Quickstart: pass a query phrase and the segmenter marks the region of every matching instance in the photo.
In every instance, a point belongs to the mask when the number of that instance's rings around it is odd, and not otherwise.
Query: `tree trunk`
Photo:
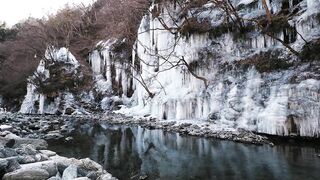
[[[272,19],[271,12],[270,11],[267,3],[266,0],[262,0],[263,6],[266,12],[267,17],[269,25],[270,23],[271,25]]]

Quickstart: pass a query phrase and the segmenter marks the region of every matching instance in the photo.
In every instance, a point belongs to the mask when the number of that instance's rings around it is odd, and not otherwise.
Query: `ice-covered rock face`
[[[50,96],[44,92],[39,90],[46,88],[54,83],[59,83],[57,82],[50,82],[50,75],[55,76],[64,72],[69,75],[78,75],[79,71],[80,64],[71,53],[68,49],[64,48],[57,49],[52,47],[47,49],[45,56],[45,60],[41,60],[34,75],[29,78],[29,82],[27,86],[27,93],[19,111],[20,113],[29,114],[57,114],[55,113],[70,114],[72,113],[77,114],[82,114],[87,112],[84,109],[76,106],[75,95],[67,90],[65,91],[59,91],[59,89],[55,89],[54,96]],[[88,94],[81,95],[83,101],[89,101],[93,99],[92,95]],[[50,69],[46,68],[49,66],[56,66],[61,68],[59,69],[55,69],[56,72],[50,72]],[[53,84],[53,87],[58,87],[57,84]],[[79,92],[80,95],[83,92]]]
[[[95,81],[94,85],[94,89],[102,98],[100,105],[103,110],[110,110],[115,108],[124,101],[127,101],[128,97],[132,97],[133,85],[133,75],[131,70],[132,66],[130,62],[132,60],[121,57],[121,53],[116,53],[112,50],[118,45],[121,45],[123,42],[116,39],[108,39],[110,40],[99,42],[97,45],[97,49],[92,52],[89,57],[89,63],[93,72]]]
[[[214,29],[209,33],[177,32],[177,28],[183,24],[183,18],[179,18],[179,7],[172,4],[165,8],[160,4],[153,4],[150,10],[158,9],[159,18],[154,14],[150,13],[143,18],[138,32],[138,37],[133,49],[131,62],[113,49],[122,42],[116,39],[100,42],[95,50],[89,55],[89,62],[94,75],[94,91],[99,94],[100,107],[105,110],[110,110],[122,104],[126,105],[117,112],[135,116],[151,116],[161,120],[192,120],[196,123],[200,121],[212,121],[216,129],[223,130],[234,130],[241,128],[257,132],[278,135],[320,136],[320,98],[319,63],[309,63],[301,62],[276,39],[266,35],[262,34],[260,30],[254,30],[246,34],[245,39],[234,32],[220,29],[225,19],[222,11],[208,3],[201,7],[192,9],[186,14],[196,16],[196,21],[209,23]],[[320,36],[320,28],[318,17],[319,12],[318,1],[300,0],[280,1],[266,1],[272,14],[299,11],[288,20],[288,24],[273,32],[274,36],[284,41],[297,51],[301,51],[306,41],[318,40]],[[40,113],[55,112],[63,106],[64,112],[75,103],[75,94],[66,91],[59,94],[57,98],[49,102],[45,94],[37,93],[37,87],[30,82],[26,97],[21,107],[21,113]],[[239,15],[245,19],[257,18],[265,15],[266,13],[261,1],[241,0],[232,0],[239,10]],[[79,64],[67,49],[54,49],[46,54],[57,61],[69,64],[65,70],[70,71],[76,70]],[[46,68],[46,62],[42,60],[36,72],[42,74],[41,78],[49,78],[51,73]],[[87,102],[91,102],[93,94],[82,95]],[[180,20],[173,22],[172,17]],[[245,21],[245,25],[251,24]]]
[[[175,27],[177,22],[173,22],[168,14],[173,15],[178,9],[172,5],[168,8],[163,8],[160,15],[161,22],[151,14],[144,17],[140,26],[133,60],[133,64],[140,60],[140,75],[136,75],[134,96],[132,97],[133,105],[122,108],[119,112],[131,115],[143,116],[148,115],[164,120],[172,119],[179,120],[191,119],[196,120],[211,120],[220,128],[242,128],[257,132],[278,135],[288,135],[297,134],[303,136],[320,136],[320,81],[307,75],[313,73],[308,71],[310,65],[300,65],[296,67],[290,67],[264,71],[249,64],[249,67],[241,65],[244,60],[258,54],[278,50],[279,61],[284,58],[287,63],[296,60],[290,53],[279,41],[259,33],[252,33],[245,39],[236,40],[231,32],[226,32],[217,37],[212,37],[208,34],[193,34],[186,36],[176,35],[170,32],[163,26],[163,22],[170,27]],[[304,44],[304,40],[310,41],[320,37],[318,20],[311,17],[319,11],[313,8],[319,1],[289,1],[289,9],[298,4],[302,8],[301,13],[290,20],[291,25],[303,36],[294,35],[293,39],[287,40],[294,49],[300,50]],[[244,17],[257,17],[263,15],[265,12],[260,1],[254,5],[256,1],[235,1],[240,5],[250,5],[250,7],[241,9],[239,14]],[[210,17],[212,26],[219,26],[220,11],[211,8],[211,4],[206,4],[204,10],[195,13],[199,13],[198,20]],[[194,65],[193,72],[199,76],[204,77],[210,82],[207,89],[204,83],[189,72],[186,66],[181,65],[181,59],[185,60],[190,65]],[[274,14],[280,12],[283,5],[281,1],[268,1],[268,6]],[[281,39],[287,39],[288,31],[284,30],[275,35]],[[141,81],[148,85],[149,90],[156,94],[154,98],[150,97]],[[159,6],[154,4],[152,8],[156,8]],[[299,81],[293,80],[301,76]]]
[[[307,0],[307,5],[309,9],[311,9],[319,7],[320,3],[320,1],[318,0]]]

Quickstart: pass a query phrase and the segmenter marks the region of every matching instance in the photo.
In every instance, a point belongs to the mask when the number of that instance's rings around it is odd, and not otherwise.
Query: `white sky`
[[[29,18],[27,17],[32,17],[41,18],[46,15],[50,13],[55,13],[58,9],[62,8],[66,4],[71,4],[69,5],[83,3],[86,5],[91,3],[95,0],[0,0],[0,22],[6,22],[8,26],[11,26],[17,23],[22,20]]]

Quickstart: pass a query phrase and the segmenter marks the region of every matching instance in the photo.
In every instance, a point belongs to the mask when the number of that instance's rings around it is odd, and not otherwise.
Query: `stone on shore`
[[[77,166],[72,164],[73,165],[68,166],[64,171],[62,177],[63,180],[72,180],[76,178],[77,178]]]
[[[55,156],[56,154],[57,153],[49,150],[40,150],[41,153],[49,157]]]
[[[21,168],[24,169],[42,169],[48,172],[50,177],[53,176],[55,176],[58,172],[57,165],[54,161],[50,160],[46,161],[38,162],[34,163],[21,165]]]
[[[50,177],[48,172],[46,170],[37,168],[29,168],[27,169],[21,169],[8,173],[4,175],[3,180],[44,180],[49,178]]]
[[[90,178],[86,177],[80,177],[78,178],[73,179],[75,180],[90,180]]]
[[[41,139],[37,139],[21,138],[13,134],[9,134],[4,137],[0,137],[0,144],[5,144],[14,139],[15,142],[13,148],[18,148],[22,146],[20,145],[27,144],[32,145],[36,150],[47,149],[48,145],[46,141]]]
[[[0,125],[0,130],[3,131],[10,131],[14,128],[12,126],[8,125]]]

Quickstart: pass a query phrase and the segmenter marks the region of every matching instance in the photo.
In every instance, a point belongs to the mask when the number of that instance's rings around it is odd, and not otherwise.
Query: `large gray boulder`
[[[16,152],[20,154],[21,155],[36,155],[37,153],[37,151],[35,147],[31,144],[21,144],[19,148],[16,148]]]
[[[52,161],[53,160],[49,160],[47,161],[39,162],[28,164],[21,165],[22,169],[42,169],[48,172],[50,176],[51,178],[51,176],[55,176],[58,172],[57,166],[56,162]]]
[[[49,178],[50,177],[48,172],[46,170],[37,168],[32,168],[34,169],[20,169],[4,175],[3,180],[44,180]]]
[[[77,166],[72,164],[73,165],[68,166],[64,171],[62,177],[63,180],[72,180],[76,178],[77,178]]]
[[[5,148],[0,148],[0,158],[4,158],[13,157],[18,155],[16,151],[14,149],[3,147]]]
[[[8,164],[6,168],[6,172],[10,172],[20,169],[21,167],[16,158],[9,158],[7,159],[8,163]]]
[[[49,157],[54,156],[58,153],[48,150],[40,150],[40,154],[41,153]]]

